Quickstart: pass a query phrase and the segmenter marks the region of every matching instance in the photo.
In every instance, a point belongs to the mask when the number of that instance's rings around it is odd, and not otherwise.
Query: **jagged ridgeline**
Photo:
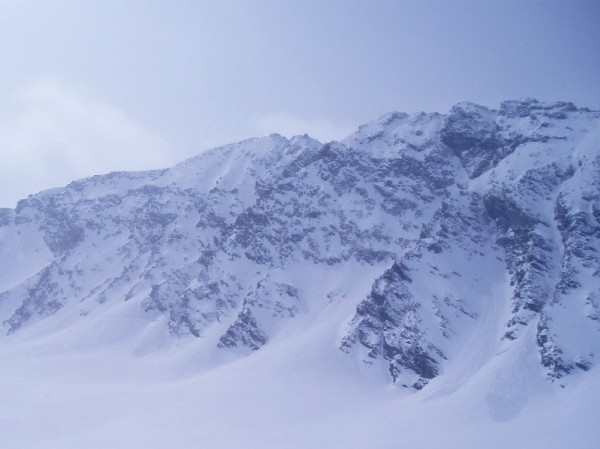
[[[307,331],[330,315],[332,345],[362,366],[385,367],[395,385],[421,389],[457,358],[470,359],[475,367],[508,350],[523,351],[550,380],[565,383],[569,374],[588,370],[595,362],[600,339],[600,113],[565,103],[549,104],[526,100],[504,102],[498,111],[467,103],[457,105],[446,115],[392,113],[364,126],[345,140],[323,144],[305,135],[287,139],[278,135],[248,140],[208,151],[169,169],[138,173],[113,173],[72,182],[67,187],[40,193],[19,202],[16,209],[0,209],[0,309],[5,345],[20,333],[53,320],[85,328],[92,318],[111,327],[114,307],[124,303],[141,334],[145,323],[159,324],[173,337],[245,356],[280,338]]]

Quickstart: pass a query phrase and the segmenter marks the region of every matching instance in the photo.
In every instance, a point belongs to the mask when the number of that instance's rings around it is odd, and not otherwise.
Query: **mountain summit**
[[[323,354],[328,362],[378,385],[390,385],[411,394],[447,395],[484,375],[493,380],[484,392],[491,416],[499,422],[517,417],[531,388],[567,387],[594,373],[600,351],[600,112],[579,108],[570,103],[545,103],[529,99],[502,103],[498,111],[470,103],[457,104],[447,115],[391,113],[363,126],[345,140],[323,144],[305,135],[288,139],[275,134],[209,150],[169,169],[136,173],[112,173],[73,182],[66,187],[40,193],[20,201],[15,209],[0,209],[0,346],[33,344],[47,353],[113,349],[141,357],[192,351],[195,368],[209,371],[259,354],[272,346],[265,359],[283,353]]]

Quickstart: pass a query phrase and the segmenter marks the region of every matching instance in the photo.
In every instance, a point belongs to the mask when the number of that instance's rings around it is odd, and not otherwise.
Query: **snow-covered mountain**
[[[129,359],[145,364],[159,359],[186,379],[210,378],[211,388],[222,388],[214,373],[233,383],[261,376],[256,385],[273,393],[287,382],[272,377],[294,367],[307,372],[299,383],[343,396],[340,385],[365,386],[359,400],[347,409],[377,417],[366,403],[371,400],[388,411],[405,404],[436,414],[424,401],[448,409],[463,395],[481,396],[493,423],[513,421],[525,429],[534,418],[517,420],[532,394],[540,404],[550,396],[572,391],[564,404],[582,403],[580,389],[598,379],[596,354],[600,354],[600,113],[565,103],[550,104],[529,100],[503,102],[498,111],[470,103],[457,104],[447,115],[392,113],[364,126],[343,141],[323,144],[305,135],[287,139],[276,134],[209,150],[170,169],[137,173],[113,173],[86,179],[21,200],[15,210],[0,208],[0,349],[8,354],[34,354],[62,361],[65,353],[85,358],[95,353],[101,365]],[[390,430],[389,439],[370,440],[378,426],[365,417],[370,447],[395,447],[396,431]],[[255,447],[283,447],[274,439]],[[416,436],[412,443],[428,447],[426,439]],[[304,406],[307,413],[317,413],[321,406]],[[319,447],[354,447],[335,442]],[[576,415],[589,417],[589,406]],[[71,447],[64,438],[56,447]],[[589,397],[600,399],[596,387]],[[477,447],[488,440],[482,434]],[[548,437],[549,445],[562,441]],[[74,438],[73,447],[85,440]]]

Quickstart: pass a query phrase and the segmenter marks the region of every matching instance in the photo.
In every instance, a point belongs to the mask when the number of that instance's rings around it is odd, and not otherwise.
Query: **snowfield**
[[[3,351],[0,421],[0,436],[4,446],[14,448],[122,448],[143,447],[160,449],[175,447],[232,448],[424,448],[437,447],[460,448],[594,448],[600,440],[600,430],[597,425],[600,390],[597,373],[593,371],[579,377],[569,388],[561,389],[545,383],[535,366],[523,365],[522,355],[506,354],[448,392],[443,376],[419,392],[409,393],[390,386],[384,377],[375,378],[356,371],[352,363],[336,349],[331,326],[324,324],[322,329],[274,343],[250,355],[207,370],[190,345],[148,356],[133,356],[125,351],[105,349],[56,353],[44,345],[33,347],[26,345]]]

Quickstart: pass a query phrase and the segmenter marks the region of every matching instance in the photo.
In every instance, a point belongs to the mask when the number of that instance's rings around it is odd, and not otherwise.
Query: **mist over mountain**
[[[344,140],[322,143],[306,135],[288,139],[278,135],[251,139],[206,151],[169,169],[95,176],[22,199],[15,209],[0,209],[0,351],[5,359],[6,410],[0,418],[18,424],[0,431],[13,447],[83,447],[95,442],[113,447],[163,447],[167,444],[210,447],[432,447],[567,447],[592,447],[597,440],[598,360],[600,349],[600,113],[565,102],[549,103],[528,99],[503,102],[497,111],[471,103],[459,103],[446,114],[393,112],[365,125]],[[64,412],[62,420],[51,415],[58,406]],[[41,399],[26,391],[50,392]],[[155,421],[172,423],[161,428],[150,424]]]

